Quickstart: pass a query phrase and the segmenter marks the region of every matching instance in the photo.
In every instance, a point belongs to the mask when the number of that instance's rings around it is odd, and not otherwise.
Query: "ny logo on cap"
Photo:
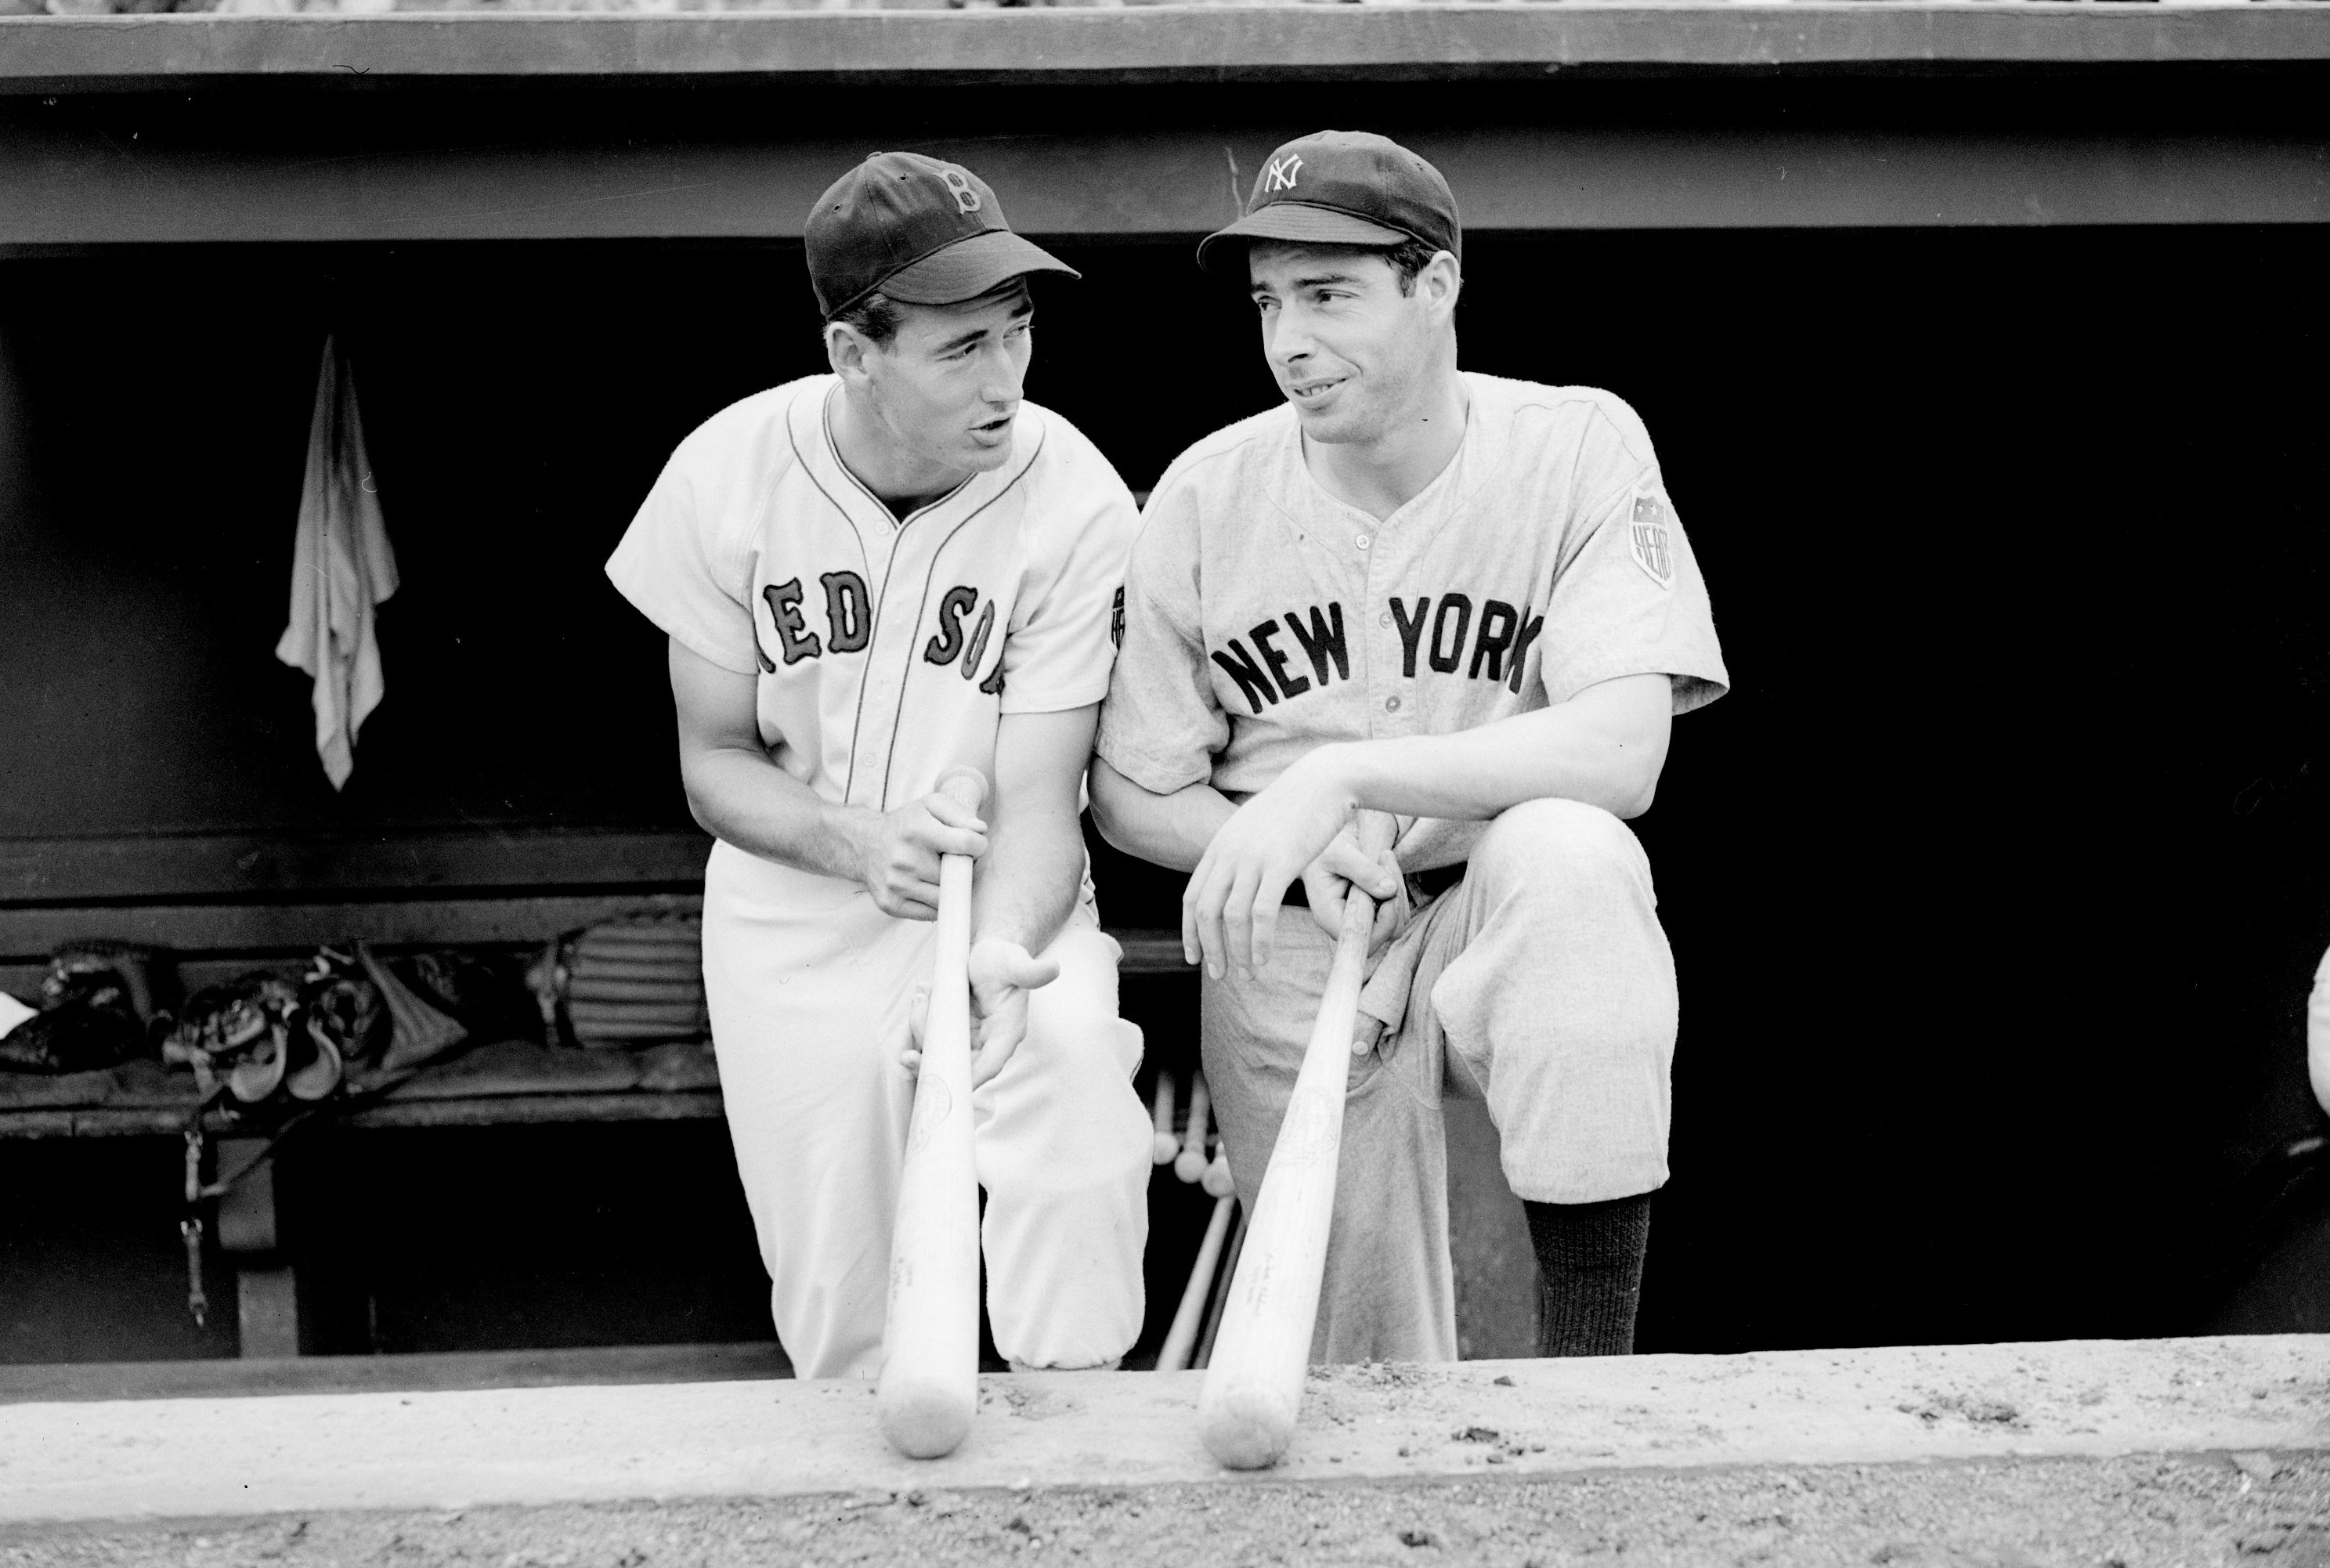
[[[950,167],[942,171],[942,181],[953,194],[960,214],[968,214],[980,211],[983,204],[979,193],[971,186],[964,171]]]
[[[1265,191],[1293,190],[1297,185],[1297,176],[1302,165],[1300,155],[1291,155],[1284,158],[1271,162],[1266,167],[1264,184]]]

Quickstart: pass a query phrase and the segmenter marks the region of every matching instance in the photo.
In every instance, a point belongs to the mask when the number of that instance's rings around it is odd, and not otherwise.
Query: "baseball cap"
[[[810,215],[805,231],[809,268],[821,312],[827,320],[876,290],[905,304],[952,305],[980,297],[1018,276],[1042,271],[1081,276],[1037,246],[1011,232],[990,187],[961,166],[912,153],[877,153],[866,159],[827,189]]]
[[[1455,200],[1441,173],[1422,157],[1379,134],[1329,130],[1297,138],[1280,147],[1261,169],[1241,218],[1200,242],[1198,263],[1210,271],[1236,265],[1252,239],[1316,244],[1390,248],[1412,239],[1461,255],[1461,230]]]

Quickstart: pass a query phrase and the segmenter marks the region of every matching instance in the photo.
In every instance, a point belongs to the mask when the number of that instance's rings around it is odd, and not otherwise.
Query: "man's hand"
[[[1219,979],[1232,966],[1246,974],[1267,965],[1274,944],[1276,924],[1286,888],[1350,828],[1355,801],[1314,760],[1315,753],[1298,761],[1237,809],[1217,830],[1189,881],[1182,905],[1182,932],[1186,961],[1205,964],[1208,975]],[[1355,842],[1330,873],[1381,899],[1391,899],[1400,888],[1397,875],[1359,855]]]
[[[1026,1035],[1029,992],[1052,983],[1061,972],[1056,959],[1032,956],[1019,945],[994,937],[976,941],[970,951],[969,966],[973,1028],[972,1086],[977,1087],[991,1079],[1003,1067]]]
[[[1405,924],[1410,909],[1404,879],[1394,851],[1388,846],[1378,859],[1370,862],[1358,844],[1355,827],[1348,826],[1303,870],[1302,879],[1312,918],[1331,937],[1340,937],[1345,905],[1355,884],[1377,904],[1369,944],[1371,954],[1396,935]],[[1388,893],[1373,875],[1378,872],[1389,879]]]
[[[950,852],[977,858],[987,853],[986,824],[978,814],[943,794],[933,793],[885,813],[859,813],[853,815],[848,831],[852,844],[855,878],[884,913],[898,918],[928,921],[936,918],[940,857]]]
[[[989,937],[974,944],[970,951],[968,971],[971,990],[973,1057],[971,1080],[975,1089],[995,1078],[1026,1036],[1028,992],[1052,983],[1061,972],[1056,959],[1032,957],[1020,945]],[[913,1045],[900,1059],[910,1073],[918,1071],[927,1026],[928,990],[917,989],[910,1002],[910,1025]]]

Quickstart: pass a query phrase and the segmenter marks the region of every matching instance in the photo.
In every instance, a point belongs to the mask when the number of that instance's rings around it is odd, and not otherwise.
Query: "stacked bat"
[[[1152,1104],[1154,1129],[1151,1161],[1158,1165],[1170,1164],[1180,1182],[1200,1185],[1208,1194],[1220,1200],[1234,1191],[1227,1154],[1217,1133],[1209,1129],[1210,1097],[1203,1072],[1194,1074],[1184,1130],[1176,1133],[1176,1079],[1170,1069],[1159,1069]]]
[[[1192,1076],[1187,1120],[1180,1136],[1174,1136],[1176,1080],[1170,1069],[1158,1070],[1152,1107],[1154,1128],[1151,1160],[1158,1165],[1170,1164],[1180,1182],[1198,1184],[1216,1200],[1193,1269],[1156,1364],[1156,1371],[1179,1371],[1189,1365],[1208,1297],[1211,1294],[1236,1205],[1230,1168],[1218,1136],[1209,1139],[1208,1122],[1211,1101],[1202,1071]]]

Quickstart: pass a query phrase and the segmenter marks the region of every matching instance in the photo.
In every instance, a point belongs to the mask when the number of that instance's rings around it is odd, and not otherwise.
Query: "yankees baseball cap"
[[[1264,240],[1326,245],[1391,248],[1412,239],[1461,255],[1461,230],[1455,199],[1442,175],[1425,159],[1379,134],[1329,130],[1297,138],[1277,148],[1260,171],[1241,218],[1200,242],[1198,263],[1210,271],[1242,265],[1247,242]]]
[[[944,305],[977,299],[1017,277],[1042,271],[1081,276],[1032,242],[1010,232],[993,191],[961,166],[913,153],[876,153],[840,178],[820,197],[806,224],[807,261],[821,312],[828,320],[876,290],[909,304]]]

